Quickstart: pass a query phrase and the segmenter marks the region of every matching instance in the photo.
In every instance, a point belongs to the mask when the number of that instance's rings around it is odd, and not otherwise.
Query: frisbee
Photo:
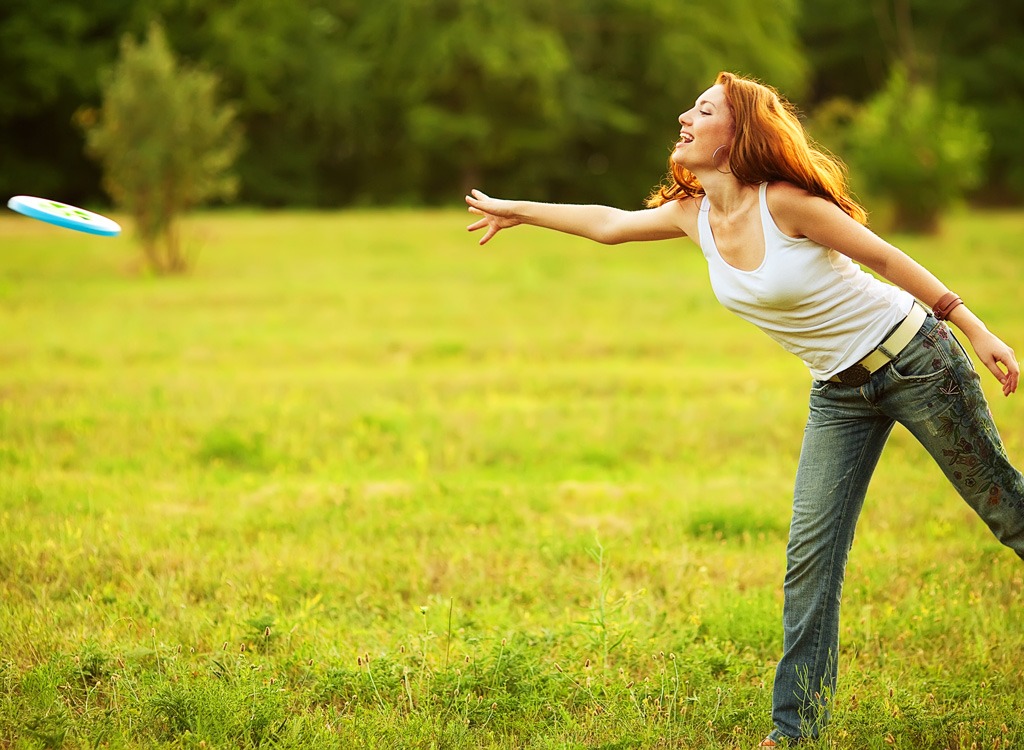
[[[121,233],[120,225],[107,217],[73,206],[49,199],[20,195],[9,199],[8,204],[9,208],[26,216],[61,227],[101,236],[115,236]]]

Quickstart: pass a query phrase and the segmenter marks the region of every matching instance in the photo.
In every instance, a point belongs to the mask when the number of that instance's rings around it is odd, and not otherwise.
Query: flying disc
[[[20,195],[9,199],[8,204],[9,208],[26,216],[61,227],[101,236],[115,236],[121,233],[120,225],[107,217],[73,206],[49,199]]]

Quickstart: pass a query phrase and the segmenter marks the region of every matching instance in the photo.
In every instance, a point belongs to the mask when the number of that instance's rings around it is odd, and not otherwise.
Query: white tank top
[[[759,191],[760,214],[765,242],[765,257],[757,269],[746,271],[730,266],[719,254],[708,219],[710,205],[706,195],[701,204],[698,220],[700,246],[707,261],[712,289],[723,306],[755,325],[804,362],[815,379],[826,380],[857,362],[874,349],[909,312],[914,302],[910,294],[869,274],[845,255],[804,238],[789,237],[778,228],[768,208],[766,198],[767,183],[761,183]]]

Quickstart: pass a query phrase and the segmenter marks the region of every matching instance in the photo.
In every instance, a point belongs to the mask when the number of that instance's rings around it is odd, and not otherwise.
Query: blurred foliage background
[[[455,204],[471,184],[499,194],[546,200],[600,202],[635,209],[662,175],[678,127],[675,118],[724,69],[756,77],[777,87],[807,115],[813,134],[850,162],[859,194],[892,178],[876,164],[903,143],[914,157],[895,171],[917,177],[900,189],[912,195],[937,181],[955,186],[935,201],[963,198],[1018,205],[1024,197],[1024,140],[1018,137],[1024,102],[1024,0],[977,4],[964,0],[705,0],[519,0],[508,4],[474,0],[88,0],[4,0],[0,12],[0,182],[1,192],[44,195],[84,204],[106,201],[99,164],[87,156],[81,113],[99,107],[125,38],[143,40],[153,21],[162,25],[171,49],[189,69],[205,70],[219,81],[219,95],[234,111],[246,144],[235,162],[239,201],[256,207]],[[900,100],[914,90],[914,102],[912,127],[899,128]]]

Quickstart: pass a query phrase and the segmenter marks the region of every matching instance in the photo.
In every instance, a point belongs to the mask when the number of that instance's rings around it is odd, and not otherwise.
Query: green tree
[[[806,69],[795,26],[799,0],[716,0],[681,4],[676,0],[566,0],[556,22],[571,51],[573,75],[563,84],[573,131],[565,157],[543,163],[544,170],[560,170],[550,196],[568,200],[599,200],[627,207],[638,207],[666,165],[679,128],[676,119],[714,79],[719,70],[728,70],[764,79],[783,90],[790,98],[799,98],[805,89]]]
[[[83,135],[72,124],[72,115],[85,102],[97,99],[99,88],[97,71],[115,60],[119,35],[130,26],[149,0],[92,0],[87,4],[79,0],[55,0],[42,4],[29,0],[4,0],[0,5],[0,125],[0,193],[8,194],[26,192],[72,202],[95,200],[99,192],[99,169],[83,152]]]
[[[382,0],[366,11],[360,32],[389,51],[375,58],[371,79],[382,104],[378,141],[370,145],[387,159],[399,155],[400,179],[385,183],[391,189],[405,189],[421,199],[437,196],[450,200],[462,188],[481,181],[498,191],[559,200],[597,200],[636,207],[661,175],[677,128],[675,117],[723,69],[740,69],[796,91],[802,88],[804,68],[793,25],[797,0],[724,0],[680,6],[676,0],[525,0],[512,4],[485,3],[474,0]]]
[[[237,189],[237,181],[229,172],[242,143],[233,108],[217,102],[217,78],[208,72],[180,67],[159,24],[152,24],[146,42],[138,45],[128,34],[122,39],[120,60],[104,81],[102,108],[82,111],[79,120],[86,131],[88,152],[101,162],[104,172],[103,185],[115,202],[133,216],[149,268],[158,273],[184,272],[190,266],[177,230],[177,221],[183,212],[210,199],[231,197]]]
[[[927,85],[912,81],[904,69],[896,67],[886,87],[853,116],[848,136],[849,158],[858,174],[864,179],[864,195],[881,197],[892,205],[894,227],[901,230],[931,232],[937,229],[942,212],[979,184],[983,175],[982,166],[988,145],[979,125],[979,118],[973,110],[942,99]]]
[[[371,75],[380,58],[387,55],[386,39],[374,47],[359,35],[359,27],[376,4],[352,0],[212,0],[200,4],[187,0],[163,0],[165,17],[173,20],[167,31],[177,48],[217,69],[225,94],[237,103],[239,120],[245,124],[247,148],[240,156],[236,167],[241,182],[240,199],[264,205],[342,205],[358,198],[357,156],[365,150],[367,138],[380,127],[380,102],[383,92],[373,86]]]
[[[443,193],[452,198],[480,181],[485,171],[500,169],[556,153],[565,141],[567,111],[561,95],[564,81],[573,71],[564,41],[549,21],[552,5],[545,0],[523,0],[517,3],[490,3],[473,0],[381,0],[374,11],[368,11],[361,35],[388,43],[390,52],[377,58],[373,77],[375,90],[389,109],[380,113],[395,125],[381,130],[395,136],[373,144],[387,161],[397,152],[401,160],[393,165],[402,173],[398,188],[415,184],[424,195]],[[396,180],[388,179],[393,191]]]
[[[0,60],[8,69],[27,73],[0,77],[0,137],[20,147],[0,151],[0,181],[20,193],[29,185],[67,200],[100,180],[94,165],[81,159],[81,134],[71,126],[71,115],[81,104],[99,101],[98,70],[116,62],[118,40],[126,33],[144,36],[149,17],[164,17],[167,37],[181,59],[217,70],[223,95],[235,102],[249,147],[236,160],[241,199],[259,205],[346,205],[356,203],[451,203],[468,183],[479,180],[495,190],[560,200],[595,200],[636,207],[663,170],[675,129],[674,116],[724,68],[767,79],[793,97],[803,91],[806,69],[795,29],[799,0],[702,0],[682,5],[676,0],[522,0],[513,4],[467,0],[95,0],[86,13],[78,0],[57,0],[43,8],[24,0],[9,0],[0,11]],[[45,146],[25,147],[45,137]]]
[[[803,0],[799,31],[812,70],[810,100],[818,105],[838,96],[863,103],[884,87],[894,66],[903,65],[914,82],[929,85],[941,99],[957,101],[977,112],[980,137],[991,144],[981,170],[989,179],[984,195],[1002,202],[1024,200],[1024,142],[1018,137],[1019,125],[1024,116],[1024,57],[1018,51],[1024,47],[1024,15],[1020,1],[978,3],[967,0],[873,0],[861,3],[836,0]]]

